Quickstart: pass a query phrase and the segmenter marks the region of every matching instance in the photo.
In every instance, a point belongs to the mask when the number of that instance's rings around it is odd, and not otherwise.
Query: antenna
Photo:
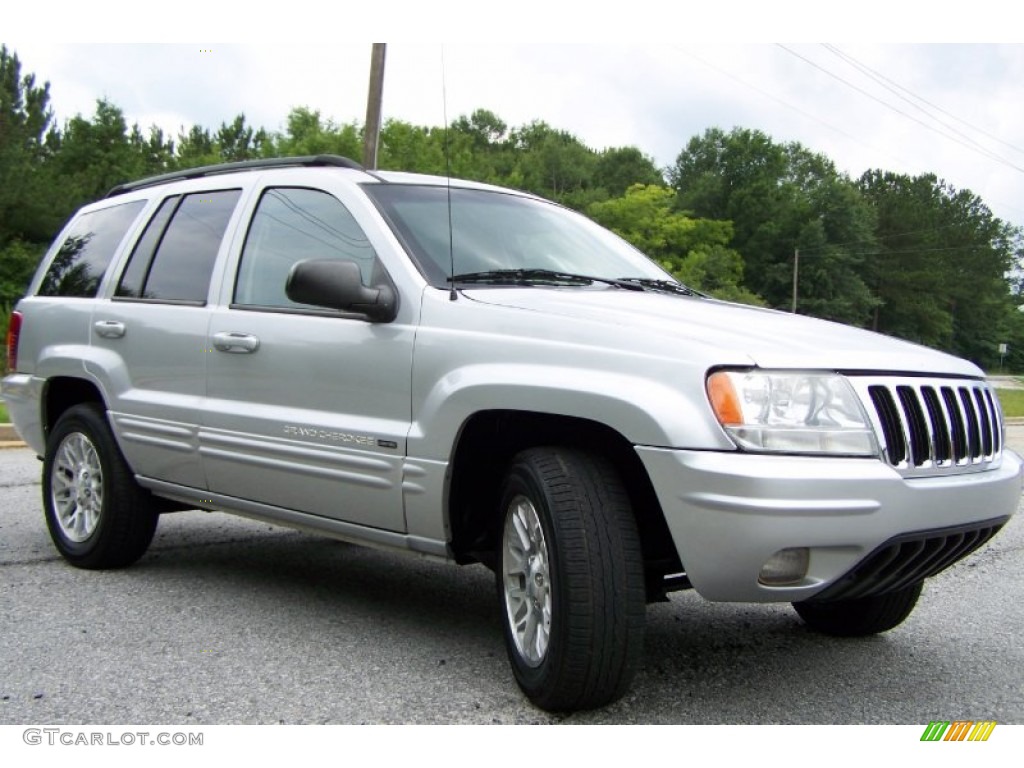
[[[450,276],[451,288],[449,296],[450,301],[455,301],[458,297],[454,281],[455,271],[452,214],[451,189],[451,156],[449,144],[449,128],[447,116],[446,72],[444,48],[442,44],[441,51],[442,75],[442,92],[444,127],[444,147],[446,166],[446,186],[449,241],[449,252],[451,272]]]

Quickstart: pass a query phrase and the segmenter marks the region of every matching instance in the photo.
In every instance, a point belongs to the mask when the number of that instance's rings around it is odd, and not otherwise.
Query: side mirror
[[[346,260],[323,260],[309,259],[295,263],[290,270],[285,287],[286,294],[290,300],[300,303],[363,314],[373,322],[391,322],[397,315],[397,298],[394,290],[388,285],[369,287],[362,283],[360,268],[355,262]]]

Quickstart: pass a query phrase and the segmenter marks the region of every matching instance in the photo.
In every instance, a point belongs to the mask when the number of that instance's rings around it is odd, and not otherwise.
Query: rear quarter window
[[[138,200],[82,214],[75,220],[43,278],[38,292],[40,296],[94,297],[119,244],[145,205],[145,200]]]

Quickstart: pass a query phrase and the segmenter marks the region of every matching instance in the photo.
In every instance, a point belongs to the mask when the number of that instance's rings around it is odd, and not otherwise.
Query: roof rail
[[[107,193],[106,198],[136,190],[168,183],[175,181],[206,177],[239,171],[258,170],[282,167],[319,167],[328,166],[364,170],[362,166],[351,159],[337,155],[324,154],[320,155],[257,159],[190,168],[150,177],[136,181],[115,186]]]

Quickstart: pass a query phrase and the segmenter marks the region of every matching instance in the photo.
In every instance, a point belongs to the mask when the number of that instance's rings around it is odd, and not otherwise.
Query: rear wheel
[[[138,486],[115,441],[100,405],[88,403],[72,407],[63,414],[48,437],[42,477],[43,506],[48,527],[55,546],[66,560],[77,567],[91,569],[117,568],[131,564],[144,554],[154,535],[158,517],[152,506],[150,494]]]
[[[903,589],[869,597],[855,599],[817,602],[809,601],[793,603],[796,612],[810,628],[826,634],[849,637],[865,636],[888,631],[903,622],[912,612],[924,586],[922,581]]]
[[[610,703],[625,693],[638,667],[642,652],[646,605],[643,564],[639,537],[627,495],[611,463],[599,457],[566,448],[541,448],[524,451],[515,458],[505,478],[501,494],[502,528],[497,585],[509,658],[518,684],[535,705],[553,711],[593,708]]]

